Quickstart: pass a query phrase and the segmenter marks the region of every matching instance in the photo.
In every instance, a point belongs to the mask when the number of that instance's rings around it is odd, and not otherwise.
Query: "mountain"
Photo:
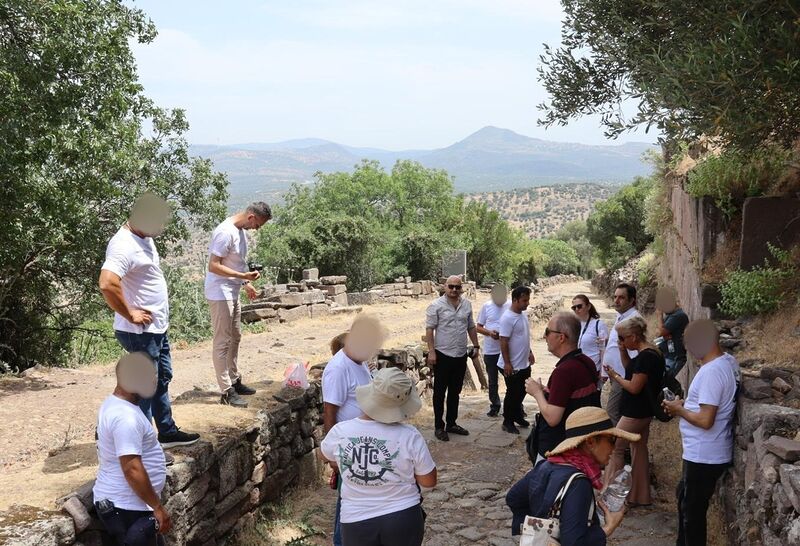
[[[507,129],[488,126],[447,147],[438,149],[393,151],[371,148],[352,147],[321,139],[309,138],[273,143],[250,143],[234,145],[194,145],[190,147],[191,154],[212,159],[216,169],[227,173],[230,179],[231,205],[235,206],[257,198],[274,201],[293,183],[311,183],[315,172],[351,171],[363,158],[376,160],[389,170],[398,159],[413,159],[428,167],[445,169],[454,177],[456,190],[465,193],[506,190],[563,183],[592,182],[620,183],[650,172],[649,166],[642,161],[642,154],[655,146],[647,143],[628,143],[620,145],[591,145],[555,142],[524,136]]]

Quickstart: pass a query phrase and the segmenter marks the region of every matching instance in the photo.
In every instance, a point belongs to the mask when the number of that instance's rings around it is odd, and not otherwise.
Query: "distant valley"
[[[276,202],[292,183],[311,183],[315,172],[351,171],[362,159],[378,160],[388,171],[399,158],[418,161],[427,167],[444,169],[454,177],[456,191],[468,194],[482,192],[501,192],[515,189],[575,183],[624,183],[635,177],[649,174],[651,168],[642,161],[642,154],[655,147],[647,142],[597,146],[555,142],[532,138],[502,128],[486,127],[451,145],[441,149],[392,151],[373,148],[357,148],[319,139],[302,139],[269,144],[256,143],[225,146],[207,145],[194,145],[190,147],[191,154],[212,159],[217,170],[227,173],[230,180],[230,206],[234,208],[254,199]],[[519,217],[527,229],[539,229],[536,219]]]

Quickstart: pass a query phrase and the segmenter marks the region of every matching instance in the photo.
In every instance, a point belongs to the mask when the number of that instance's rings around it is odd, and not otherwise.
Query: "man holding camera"
[[[228,218],[216,227],[212,233],[209,249],[208,269],[205,280],[205,294],[210,306],[213,335],[213,349],[212,358],[220,390],[222,404],[245,408],[248,404],[240,395],[253,395],[255,390],[243,384],[237,368],[238,349],[241,337],[241,310],[238,293],[243,286],[248,298],[255,299],[257,292],[250,282],[259,278],[260,274],[256,267],[250,268],[247,261],[248,244],[244,230],[257,230],[272,218],[271,209],[265,202],[254,202],[244,210]]]

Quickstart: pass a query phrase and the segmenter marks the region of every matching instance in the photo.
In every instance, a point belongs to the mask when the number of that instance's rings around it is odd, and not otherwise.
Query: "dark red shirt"
[[[549,404],[564,408],[568,408],[570,400],[577,399],[593,394],[597,389],[598,378],[595,363],[578,349],[563,356],[558,362],[548,381],[548,388],[549,394],[547,399]]]

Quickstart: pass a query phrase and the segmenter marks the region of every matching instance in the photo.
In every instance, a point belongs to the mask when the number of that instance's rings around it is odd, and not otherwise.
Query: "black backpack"
[[[668,422],[672,420],[673,416],[666,413],[661,405],[664,399],[663,390],[665,386],[679,398],[683,398],[683,390],[681,385],[677,380],[674,374],[670,373],[666,368],[659,384],[658,394],[654,396],[652,390],[645,386],[655,418],[662,422]]]

